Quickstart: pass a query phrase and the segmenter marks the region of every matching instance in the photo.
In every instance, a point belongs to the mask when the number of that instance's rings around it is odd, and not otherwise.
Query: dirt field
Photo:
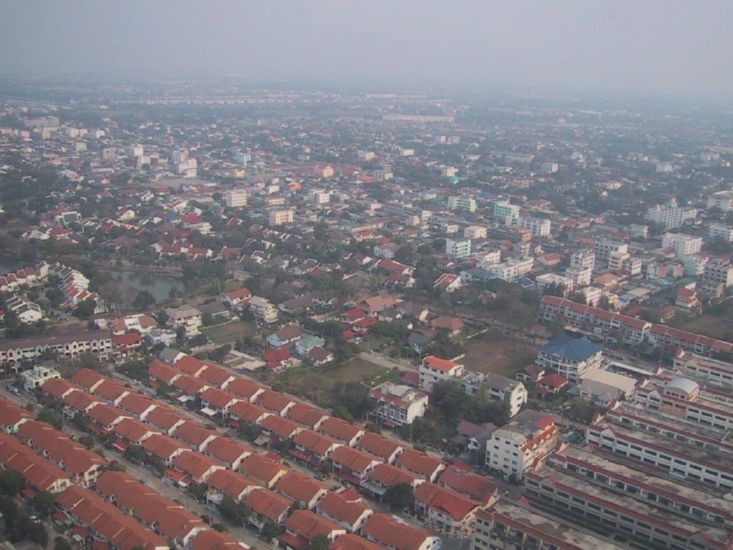
[[[491,333],[488,333],[468,341],[466,355],[462,361],[467,369],[482,372],[490,372],[508,377],[513,377],[515,373],[534,361],[538,348],[526,342]]]

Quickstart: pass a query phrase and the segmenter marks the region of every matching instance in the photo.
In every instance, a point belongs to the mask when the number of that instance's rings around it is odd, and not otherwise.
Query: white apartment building
[[[733,242],[733,227],[722,224],[711,224],[708,229],[708,233],[711,238],[716,239],[721,239],[729,242]]]
[[[247,206],[247,194],[245,190],[241,189],[226,190],[224,194],[225,203],[226,207],[231,208],[241,208]]]
[[[48,380],[61,378],[60,373],[54,368],[41,365],[36,365],[31,369],[21,372],[21,377],[23,381],[24,390],[29,392],[36,388],[40,387]]]
[[[472,197],[459,195],[455,195],[448,198],[448,209],[454,211],[458,210],[463,211],[467,211],[472,213],[476,211],[477,207],[477,201]]]
[[[278,310],[273,304],[263,297],[256,296],[252,296],[249,301],[249,306],[250,310],[257,319],[265,323],[272,323],[277,321],[278,317]]]
[[[720,259],[714,259],[706,263],[703,270],[703,280],[709,284],[722,284],[727,288],[733,286],[733,266],[724,260]]]
[[[708,261],[708,257],[698,254],[692,255],[681,258],[684,268],[684,274],[687,276],[697,277],[703,274],[704,268]]]
[[[663,237],[662,244],[662,248],[669,248],[674,249],[676,255],[681,258],[699,253],[702,247],[702,238],[680,233],[666,233]]]
[[[471,239],[446,239],[445,248],[446,255],[451,257],[460,259],[469,257],[471,254]]]
[[[570,267],[565,270],[565,277],[571,280],[575,288],[590,286],[592,279],[592,268],[588,267]]]
[[[520,212],[520,206],[511,204],[507,201],[498,201],[494,204],[493,213],[494,217],[503,220],[509,217],[518,217]]]
[[[535,280],[537,290],[539,294],[544,294],[547,289],[554,286],[562,286],[564,289],[564,295],[566,295],[574,289],[574,283],[573,279],[552,273],[545,273],[547,274],[538,275]]]
[[[73,358],[85,353],[91,353],[102,359],[108,359],[112,356],[113,348],[109,331],[94,330],[70,333],[58,333],[52,332],[43,336],[0,341],[0,364],[16,365],[21,362],[35,359],[41,356],[46,351],[56,355],[61,359],[66,358]]]
[[[434,356],[426,356],[423,360],[419,368],[419,388],[425,392],[430,393],[436,383],[459,379],[464,375],[465,369],[463,365],[448,359],[444,359]]]
[[[707,198],[707,203],[706,205],[708,209],[715,208],[725,211],[733,210],[733,190],[722,190],[714,193]]]
[[[322,189],[314,189],[310,194],[311,199],[314,204],[319,205],[328,204],[330,201],[331,193]]]
[[[485,267],[489,278],[500,279],[511,282],[518,278],[531,272],[534,265],[534,258],[511,258],[502,263],[494,265],[489,265]]]
[[[428,395],[409,386],[389,382],[385,382],[370,390],[369,397],[375,404],[375,408],[370,412],[370,416],[391,426],[399,426],[412,423],[415,419],[420,418],[424,415],[428,407]]]
[[[294,209],[277,209],[275,210],[271,210],[268,215],[268,222],[270,226],[276,226],[286,224],[292,224],[294,221]]]
[[[611,253],[617,253],[624,254],[628,253],[628,244],[607,239],[601,239],[594,244],[595,262],[600,265],[606,267],[608,266],[609,260]]]
[[[164,311],[168,315],[167,325],[176,329],[183,328],[186,336],[192,336],[200,333],[199,329],[202,323],[202,317],[201,313],[197,308],[189,306],[184,306],[176,308],[169,308]]]
[[[464,237],[470,239],[486,239],[488,235],[488,232],[487,228],[483,226],[471,225],[464,228]]]
[[[556,372],[564,376],[571,381],[578,381],[588,369],[601,367],[603,349],[586,338],[573,338],[565,336],[561,336],[541,347],[536,360],[536,364],[542,367],[547,372]]]
[[[678,207],[676,200],[673,199],[665,205],[656,205],[648,209],[645,215],[646,220],[663,225],[667,229],[672,229],[680,227],[689,219],[694,219],[697,215],[696,209],[687,209]]]
[[[518,415],[507,425],[493,432],[492,437],[486,444],[486,454],[485,465],[492,471],[507,479],[522,480],[529,469],[540,466],[553,449],[558,438],[559,433],[551,415],[526,409]]]
[[[612,271],[618,271],[624,268],[626,264],[627,264],[631,257],[628,252],[614,251],[610,251],[608,258],[608,269]]]
[[[673,476],[688,480],[693,483],[701,481],[709,483],[724,490],[729,491],[733,489],[733,469],[727,456],[723,457],[711,450],[698,447],[644,431],[639,431],[616,425],[603,423],[587,427],[586,442],[606,451],[621,455],[633,460],[661,468]]]
[[[530,231],[534,237],[542,237],[549,236],[551,232],[551,222],[549,219],[528,217],[521,216],[523,217],[507,217],[506,220],[507,225],[513,227],[517,227],[526,229]]]
[[[487,397],[494,400],[506,403],[508,407],[510,417],[516,416],[521,410],[528,400],[528,393],[524,384],[516,380],[511,379],[491,373],[487,373],[469,372],[461,378],[461,385],[466,395]]]
[[[588,268],[592,271],[595,266],[596,255],[594,251],[590,249],[583,249],[572,253],[570,260],[570,268]]]

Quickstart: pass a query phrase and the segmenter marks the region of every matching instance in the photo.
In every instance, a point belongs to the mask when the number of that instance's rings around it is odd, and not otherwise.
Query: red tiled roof
[[[310,541],[315,538],[321,535],[328,536],[334,531],[345,531],[342,527],[308,510],[296,510],[291,515],[286,522],[285,527],[287,531],[295,534],[306,541]]]
[[[386,487],[390,487],[395,485],[404,483],[412,485],[421,478],[410,472],[388,464],[378,464],[369,475],[369,479],[370,479]]]
[[[292,501],[287,498],[267,489],[259,488],[252,491],[244,500],[245,504],[255,513],[277,523],[292,505]]]
[[[90,369],[86,368],[82,368],[73,375],[72,380],[73,383],[88,390],[106,379],[105,377]]]
[[[332,437],[338,440],[346,442],[351,442],[354,438],[358,437],[360,433],[363,433],[363,429],[351,423],[336,417],[329,417],[326,421],[322,423],[318,431],[324,434]]]
[[[345,446],[341,446],[335,449],[331,457],[334,464],[343,466],[354,472],[364,473],[377,460],[370,455],[353,448]]]
[[[431,477],[444,464],[441,460],[420,452],[411,448],[407,448],[399,455],[396,461],[397,465],[419,475],[425,476],[427,478]]]
[[[277,483],[276,490],[281,494],[293,500],[308,504],[320,494],[327,490],[326,486],[316,481],[309,476],[305,474],[291,470],[282,477]]]
[[[118,405],[122,409],[138,416],[140,415],[153,405],[155,405],[156,401],[140,393],[130,393],[130,394],[121,399]]]
[[[102,382],[93,392],[108,401],[114,401],[124,394],[129,391],[124,385],[113,380],[108,379]]]
[[[346,534],[338,536],[329,547],[329,550],[380,550],[384,547],[352,533],[346,533]]]
[[[187,446],[172,437],[160,434],[154,434],[142,443],[143,450],[144,449],[158,458],[165,460],[169,459],[179,450],[188,450]]]
[[[452,369],[459,364],[447,359],[443,359],[435,356],[426,356],[423,360],[424,364],[427,366],[447,373]]]
[[[231,394],[214,387],[210,387],[201,393],[200,396],[201,400],[207,403],[211,406],[217,409],[223,409],[229,405],[236,398]]]
[[[332,446],[339,445],[338,442],[331,438],[316,432],[309,430],[302,430],[293,438],[293,442],[298,446],[302,447],[308,451],[324,456]]]
[[[312,429],[322,419],[328,416],[325,411],[304,403],[297,403],[285,413],[287,418]]]
[[[198,377],[210,385],[221,388],[228,379],[233,378],[233,375],[228,371],[220,367],[212,365],[208,365],[206,369]]]
[[[300,427],[297,423],[282,417],[275,415],[269,415],[261,421],[260,425],[263,429],[268,431],[281,438],[291,438]]]
[[[399,442],[379,434],[372,432],[367,432],[360,440],[357,445],[357,448],[378,457],[383,460],[389,459],[395,452],[403,447]]]
[[[369,507],[359,502],[350,501],[345,499],[341,494],[330,492],[320,500],[317,507],[319,513],[325,514],[335,521],[347,523],[349,525],[353,525],[367,512],[372,511]]]
[[[285,466],[269,458],[256,454],[252,454],[243,460],[240,466],[240,471],[249,477],[269,486],[282,472],[288,470]]]
[[[415,490],[414,494],[416,501],[438,510],[449,516],[455,521],[462,521],[473,511],[479,506],[479,503],[430,482],[426,482],[418,486]]]
[[[58,399],[60,399],[67,391],[75,389],[74,385],[68,381],[60,378],[52,378],[43,383],[41,387],[44,392]]]
[[[250,380],[239,377],[234,380],[227,385],[227,391],[243,399],[251,400],[256,393],[264,388],[260,385]]]
[[[206,453],[223,462],[230,465],[244,455],[250,454],[254,451],[249,447],[229,437],[219,436],[208,444],[206,448]]]
[[[152,410],[146,417],[146,422],[147,422],[163,430],[167,431],[171,429],[175,424],[181,420],[185,420],[185,417],[176,412],[173,408],[159,406]]]
[[[369,517],[362,528],[362,533],[370,539],[389,547],[398,548],[401,550],[420,550],[426,539],[434,535],[426,529],[415,527],[399,521],[390,514],[380,513],[376,513]]]
[[[236,500],[246,491],[250,488],[259,486],[257,482],[240,473],[224,469],[214,471],[207,481],[208,486],[216,489],[228,495]]]
[[[270,415],[271,413],[265,409],[256,405],[243,401],[238,401],[230,408],[229,413],[232,417],[251,423],[255,423],[264,415]]]
[[[293,401],[283,394],[269,389],[267,389],[257,397],[256,404],[265,408],[271,411],[279,413],[287,407]]]
[[[215,467],[222,468],[222,466],[216,461],[198,452],[189,450],[182,453],[173,460],[173,465],[180,470],[196,478],[200,478],[206,474],[210,469]]]
[[[206,440],[212,436],[218,436],[217,432],[209,429],[194,421],[187,421],[177,427],[173,435],[178,439],[197,447],[200,447]]]
[[[478,475],[455,466],[451,465],[446,468],[441,475],[438,483],[456,492],[467,496],[482,503],[486,503],[496,496],[498,488],[496,484],[487,477]]]

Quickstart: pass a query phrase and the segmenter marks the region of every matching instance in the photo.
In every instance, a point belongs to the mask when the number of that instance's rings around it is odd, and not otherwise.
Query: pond
[[[142,272],[131,272],[109,271],[112,278],[120,285],[120,289],[123,293],[134,296],[142,290],[147,290],[155,297],[157,304],[168,299],[171,289],[174,288],[179,292],[183,291],[183,284],[175,278],[165,275]]]

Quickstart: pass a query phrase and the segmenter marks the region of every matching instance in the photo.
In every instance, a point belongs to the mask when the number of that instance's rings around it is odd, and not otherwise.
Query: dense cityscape
[[[731,445],[733,362],[730,289],[733,284],[733,194],[730,190],[730,128],[703,114],[592,108],[566,99],[538,98],[524,108],[511,98],[301,91],[247,91],[231,83],[224,95],[205,85],[173,87],[163,94],[154,84],[84,90],[68,83],[64,93],[33,84],[47,99],[6,99],[0,112],[4,338],[0,343],[4,377],[0,485],[27,498],[32,511],[72,542],[101,541],[113,548],[228,548],[229,541],[251,548],[403,549],[525,547],[576,548],[729,548],[733,542]]]
[[[616,549],[733,550],[733,113],[729,101],[733,78],[717,60],[730,42],[731,9],[696,8],[688,21],[683,1],[647,27],[650,7],[589,5],[570,10],[474,4],[473,9],[406,2],[359,10],[351,2],[268,7],[248,3],[149,3],[130,3],[0,6],[0,178],[0,550],[609,550]]]

